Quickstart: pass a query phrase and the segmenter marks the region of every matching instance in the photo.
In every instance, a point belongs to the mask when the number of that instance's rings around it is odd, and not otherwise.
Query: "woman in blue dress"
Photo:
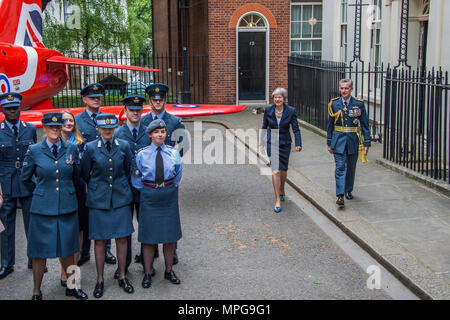
[[[275,196],[275,201],[274,212],[279,213],[281,210],[281,201],[285,201],[285,184],[287,177],[287,173],[292,141],[290,130],[291,126],[295,137],[295,151],[300,152],[302,148],[301,136],[298,124],[295,108],[286,104],[287,96],[287,90],[283,88],[276,88],[272,94],[274,101],[274,105],[266,107],[263,119],[262,129],[267,131],[265,139],[261,139],[261,142],[266,141],[266,146],[261,144],[261,153],[265,154],[267,146],[267,153],[270,159],[273,172],[272,176],[272,180]]]
[[[120,122],[114,114],[101,113],[97,116],[96,120],[101,136],[97,139],[86,144],[81,163],[81,176],[87,184],[87,194],[86,205],[89,209],[89,238],[95,241],[95,255],[97,274],[97,281],[94,291],[94,297],[99,298],[103,295],[104,287],[105,246],[108,239],[116,239],[116,245],[118,261],[119,277],[118,282],[125,292],[133,293],[134,289],[131,283],[125,276],[127,244],[127,237],[134,232],[132,221],[131,208],[133,197],[129,181],[131,165],[133,156],[128,142],[114,137],[114,132]]]
[[[140,190],[139,228],[138,241],[143,243],[144,269],[145,273],[142,282],[143,288],[149,288],[151,284],[151,278],[154,274],[153,265],[155,246],[162,242],[165,264],[165,271],[164,278],[175,284],[181,283],[172,269],[174,256],[175,244],[182,236],[178,200],[178,187],[182,174],[181,158],[178,150],[170,146],[163,144],[167,134],[165,121],[157,118],[148,125],[147,132],[152,142],[150,146],[141,149],[136,156],[131,179],[133,186]]]
[[[46,258],[60,258],[64,270],[68,271],[68,267],[76,264],[75,253],[79,251],[77,203],[74,180],[79,173],[79,155],[77,145],[61,140],[61,128],[64,123],[61,113],[46,113],[42,120],[46,137],[42,142],[30,146],[24,160],[21,178],[26,185],[31,185],[31,180],[34,174],[38,183],[33,191],[28,237],[28,255],[32,260],[34,287],[32,300],[42,300],[42,294],[40,289],[46,265]],[[73,296],[78,299],[86,299],[89,297],[81,290],[76,288],[72,289],[66,288],[66,296]]]

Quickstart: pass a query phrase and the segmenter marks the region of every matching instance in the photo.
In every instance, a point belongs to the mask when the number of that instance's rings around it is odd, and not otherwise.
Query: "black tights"
[[[146,274],[151,274],[153,267],[154,256],[155,250],[156,245],[152,244],[143,244],[143,253],[144,269]],[[174,255],[175,249],[175,242],[163,244],[163,249],[165,264],[165,272],[170,272],[172,269]]]

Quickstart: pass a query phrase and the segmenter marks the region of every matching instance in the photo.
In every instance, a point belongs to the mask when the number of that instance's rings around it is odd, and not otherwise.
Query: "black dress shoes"
[[[108,264],[116,264],[117,261],[115,256],[109,251],[106,251],[105,256],[105,262]]]
[[[351,192],[347,192],[346,194],[345,192],[345,198],[349,200],[352,200],[353,198],[353,196]]]
[[[165,272],[164,274],[164,278],[170,281],[171,283],[176,284],[180,284],[180,280],[177,277],[173,270],[169,271],[171,272]]]
[[[134,293],[134,289],[132,285],[127,278],[123,278],[125,279],[120,279],[118,280],[119,286],[123,288],[123,290],[127,293]]]
[[[142,287],[145,288],[150,288],[152,280],[151,279],[152,275],[148,274],[144,274],[144,277],[142,281]]]
[[[37,300],[42,300],[42,292],[41,292],[37,295],[33,295],[31,300],[34,300],[32,301]]]
[[[89,254],[87,255],[80,255],[80,257],[77,263],[78,266],[82,266],[85,263],[90,260],[90,256]]]
[[[76,298],[76,299],[83,300],[87,300],[89,296],[80,289],[75,288],[73,289],[68,289],[67,287],[66,292],[66,296],[72,296]]]
[[[1,267],[0,270],[0,279],[2,279],[9,275],[10,274],[14,271],[14,267],[12,266],[8,267]]]
[[[95,298],[101,298],[103,296],[104,286],[104,282],[97,282],[97,283],[94,290],[93,294]]]
[[[337,199],[336,204],[340,207],[344,207],[344,199],[342,195],[338,196]]]

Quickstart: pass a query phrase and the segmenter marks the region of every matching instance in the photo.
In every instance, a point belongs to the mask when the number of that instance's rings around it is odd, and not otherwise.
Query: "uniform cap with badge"
[[[21,103],[22,97],[22,95],[18,93],[14,92],[9,92],[11,93],[5,93],[1,95],[0,96],[0,104],[2,108],[8,108],[15,107],[19,107]]]
[[[86,96],[92,98],[98,97],[102,97],[104,95],[105,91],[104,86],[99,83],[93,83],[95,84],[90,84],[83,88],[80,93],[82,95],[81,96],[85,97]]]
[[[65,124],[66,120],[63,119],[62,114],[63,113],[57,112],[51,112],[53,113],[48,113],[44,114],[43,119],[42,117],[41,123],[45,126],[61,126]]]
[[[102,113],[98,115],[96,119],[97,125],[99,128],[108,129],[115,128],[119,126],[119,120],[114,114],[106,113]]]
[[[122,99],[122,103],[124,103],[125,107],[130,110],[141,110],[143,109],[143,105],[146,101],[147,100],[143,97],[139,95],[131,95],[133,96],[128,96]]]
[[[146,131],[148,135],[149,134],[155,130],[155,129],[159,129],[166,128],[166,126],[165,122],[161,119],[154,119],[148,126]]]
[[[169,88],[167,85],[159,83],[153,83],[155,84],[150,84],[145,90],[148,95],[149,95],[151,99],[156,100],[160,100],[165,98]]]

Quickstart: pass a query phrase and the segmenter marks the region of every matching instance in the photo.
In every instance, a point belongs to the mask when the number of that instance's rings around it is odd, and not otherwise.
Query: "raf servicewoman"
[[[68,267],[76,264],[75,253],[79,251],[78,230],[77,200],[74,179],[79,173],[79,155],[77,146],[61,139],[61,127],[64,122],[61,113],[48,113],[41,119],[46,137],[42,142],[30,146],[23,163],[21,180],[29,184],[34,174],[36,176],[37,184],[33,192],[30,213],[28,255],[32,259],[34,287],[32,300],[42,300],[42,293],[40,289],[47,259],[62,257],[61,262],[67,273]],[[86,299],[89,297],[80,289],[72,289],[66,288],[66,296],[73,296],[78,299]]]
[[[187,145],[188,141],[182,138],[185,132],[185,127],[180,118],[170,114],[165,110],[166,100],[167,102],[166,96],[169,90],[167,85],[159,83],[151,84],[146,88],[146,92],[149,96],[152,112],[146,115],[142,118],[141,123],[147,126],[154,120],[159,119],[164,121],[166,125],[166,137],[164,142],[166,145],[174,147],[176,144],[181,156],[183,156],[183,152],[189,147]],[[174,264],[178,264],[178,258],[176,250],[177,244],[175,247]],[[158,256],[158,249],[156,245],[156,256]]]
[[[354,185],[355,173],[358,154],[361,162],[367,162],[367,154],[371,144],[368,118],[363,100],[352,98],[351,93],[353,90],[353,81],[350,79],[342,79],[340,82],[340,89],[341,97],[335,98],[330,101],[328,108],[327,143],[329,152],[334,155],[335,165],[336,195],[337,199],[336,204],[343,208],[344,204],[344,197],[349,200],[353,199],[352,193]]]
[[[0,184],[3,191],[4,204],[0,209],[0,220],[3,222],[6,229],[1,235],[1,258],[0,279],[2,279],[14,271],[15,257],[15,226],[17,206],[17,202],[20,201],[22,212],[25,232],[28,236],[29,214],[32,193],[22,182],[20,178],[23,160],[29,146],[37,142],[36,128],[34,125],[20,120],[20,107],[22,96],[18,93],[13,93],[0,94],[0,103],[5,119],[0,125]],[[29,181],[31,189],[34,187],[34,182]],[[31,269],[31,260],[29,260],[29,266]]]
[[[124,110],[127,120],[122,126],[115,131],[114,137],[127,141],[129,144],[134,157],[137,154],[139,150],[151,144],[151,140],[146,132],[146,127],[141,122],[141,118],[143,110],[143,105],[146,100],[144,97],[137,95],[125,97],[122,101],[124,104]],[[139,216],[139,192],[136,188],[132,187],[133,197],[133,201],[131,207],[132,215],[135,209],[137,217]],[[131,234],[127,239],[128,243],[127,248],[126,269],[125,273],[127,273],[128,268],[131,263],[132,251],[132,240]],[[118,278],[118,269],[115,274],[115,278]],[[142,245],[141,247],[141,255],[142,253]]]
[[[143,288],[149,288],[151,284],[151,278],[154,274],[153,263],[155,246],[162,242],[165,262],[165,269],[164,278],[175,284],[180,284],[179,280],[172,269],[175,244],[182,236],[178,201],[178,187],[182,174],[181,158],[177,149],[164,144],[166,137],[166,123],[162,120],[158,119],[151,122],[147,129],[152,144],[138,152],[132,174],[132,183],[134,187],[140,190],[140,205],[138,241],[144,244],[143,253],[145,273],[142,282]]]
[[[87,144],[81,161],[82,165],[81,173],[88,186],[86,204],[89,209],[89,238],[95,241],[95,256],[97,272],[97,283],[94,290],[94,297],[99,298],[103,295],[104,287],[104,279],[105,247],[107,239],[116,239],[116,243],[119,272],[119,286],[123,288],[126,293],[134,293],[134,287],[125,276],[127,243],[127,237],[134,232],[132,221],[131,206],[133,196],[129,182],[131,165],[133,157],[129,144],[123,140],[113,137],[115,129],[120,122],[114,114],[101,113],[97,118],[97,123],[101,137]]]
[[[97,124],[97,116],[102,113],[99,108],[102,106],[102,98],[105,92],[104,87],[98,83],[94,83],[86,86],[81,91],[82,100],[86,107],[85,111],[75,116],[78,127],[86,143],[90,142],[99,138],[100,135]],[[88,228],[83,231],[83,244],[78,265],[80,266],[90,259],[90,242],[88,236]],[[116,259],[110,250],[111,246],[110,240],[108,240],[106,246],[106,258],[105,262],[109,264],[116,264]]]
[[[302,145],[301,136],[298,124],[296,112],[294,108],[286,104],[287,96],[287,90],[283,88],[277,88],[272,94],[274,101],[274,105],[266,107],[263,119],[262,129],[267,130],[267,134],[261,140],[261,142],[266,141],[267,153],[271,160],[272,170],[272,181],[276,199],[273,211],[277,213],[282,210],[281,205],[281,201],[285,201],[285,184],[287,177],[287,173],[292,141],[290,130],[291,126],[295,139],[295,150],[299,153],[302,149]],[[263,144],[260,151],[264,154],[266,150]]]

